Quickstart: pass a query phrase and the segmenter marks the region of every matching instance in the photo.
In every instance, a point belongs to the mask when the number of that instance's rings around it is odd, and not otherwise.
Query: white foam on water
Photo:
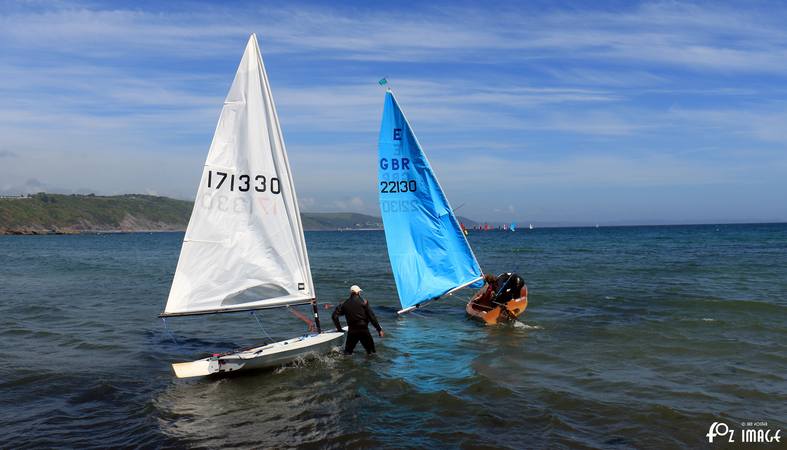
[[[534,325],[528,325],[518,320],[513,322],[513,326],[516,328],[521,329],[530,329],[537,330],[544,329],[540,326]]]
[[[275,369],[275,374],[280,374],[293,369],[300,369],[314,365],[320,365],[324,368],[331,368],[335,366],[337,358],[341,353],[338,348],[334,348],[327,354],[308,353],[299,356],[287,364]]]

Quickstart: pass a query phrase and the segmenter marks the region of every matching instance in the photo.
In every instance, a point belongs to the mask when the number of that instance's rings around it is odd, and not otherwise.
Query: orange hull
[[[527,295],[519,298],[508,301],[505,305],[505,312],[502,306],[497,306],[491,309],[477,304],[473,301],[469,302],[466,307],[466,312],[472,318],[481,321],[488,325],[495,325],[501,323],[505,323],[515,319],[524,312],[528,304]]]

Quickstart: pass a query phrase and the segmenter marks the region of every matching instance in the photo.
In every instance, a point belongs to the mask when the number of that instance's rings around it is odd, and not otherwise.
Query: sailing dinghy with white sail
[[[380,208],[384,224],[388,253],[402,308],[401,315],[468,286],[479,287],[483,285],[483,274],[463,231],[410,125],[389,88],[386,94],[378,146],[378,172]],[[526,296],[503,303],[492,303],[488,306],[475,304],[473,299],[466,306],[467,314],[488,324],[495,324],[516,319],[525,309],[528,300]]]
[[[312,304],[317,332],[291,339],[245,350],[172,365],[177,377],[201,376],[244,369],[280,366],[308,352],[324,352],[337,345],[344,334],[337,332],[320,332],[315,293],[297,199],[277,114],[256,37],[253,33],[249,40],[221,113],[203,171],[192,213],[185,235],[178,263],[163,317],[222,313]]]

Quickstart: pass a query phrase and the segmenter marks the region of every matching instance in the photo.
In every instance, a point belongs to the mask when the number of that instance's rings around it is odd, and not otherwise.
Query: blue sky
[[[249,33],[257,32],[280,117],[303,210],[376,213],[376,142],[384,94],[375,82],[387,75],[452,204],[464,215],[480,220],[544,223],[672,223],[787,220],[787,6],[779,2],[512,2],[361,2],[330,5],[326,2],[154,2],[6,1],[0,5],[0,192],[38,191],[157,194],[192,199],[216,122]]]

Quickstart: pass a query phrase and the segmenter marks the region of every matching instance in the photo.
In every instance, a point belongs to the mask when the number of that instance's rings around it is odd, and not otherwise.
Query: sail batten
[[[481,270],[431,166],[407,120],[392,94],[389,90],[386,94],[378,147],[378,186],[381,214],[383,219],[390,262],[396,283],[401,305],[404,310],[439,297],[461,286],[476,284],[481,275]]]
[[[315,295],[298,205],[281,129],[256,38],[253,34],[249,40],[221,112],[206,161],[167,303],[163,316],[215,313],[308,303]]]

